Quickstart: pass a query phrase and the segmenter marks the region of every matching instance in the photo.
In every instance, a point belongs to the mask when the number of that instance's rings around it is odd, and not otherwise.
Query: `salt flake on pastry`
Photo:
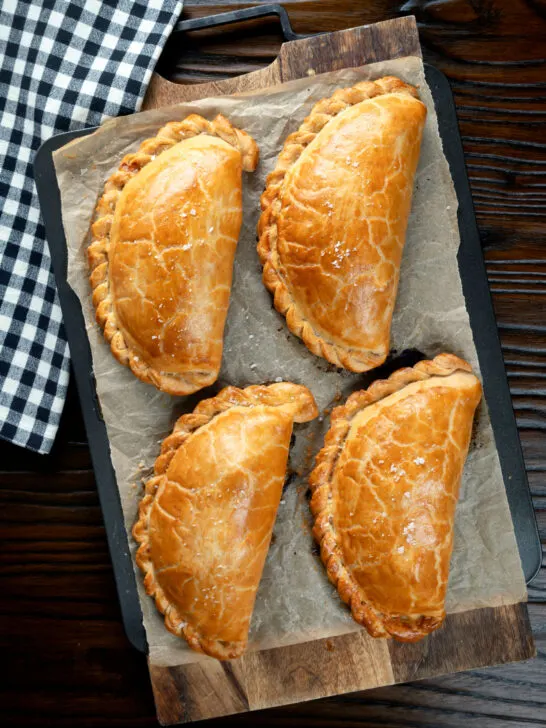
[[[284,382],[267,386],[259,385],[242,389],[227,387],[212,399],[200,401],[192,414],[183,415],[177,422],[172,434],[165,439],[155,466],[155,475],[148,481],[133,534],[139,544],[136,559],[145,576],[144,583],[148,594],[153,596],[169,630],[187,641],[192,648],[219,659],[232,659],[241,655],[246,647],[251,616],[283,488],[293,423],[310,421],[318,414],[313,396],[306,387]]]
[[[310,478],[312,492],[311,509],[315,517],[314,531],[329,578],[337,587],[341,599],[349,605],[354,619],[374,637],[394,637],[401,641],[415,642],[441,626],[445,618],[445,599],[453,541],[453,526],[462,472],[470,442],[474,414],[481,397],[481,384],[466,362],[450,354],[441,354],[431,361],[422,361],[412,368],[400,369],[387,379],[374,382],[368,389],[354,393],[343,406],[333,409],[330,427]]]
[[[391,322],[397,291],[400,267],[426,111],[415,88],[394,77],[386,77],[373,82],[364,82],[336,91],[333,96],[319,102],[297,131],[288,137],[261,199],[262,213],[258,227],[259,241],[258,250],[263,266],[263,282],[273,294],[276,309],[285,316],[289,329],[300,338],[313,353],[352,371],[364,371],[380,365],[388,355]]]
[[[254,171],[258,160],[258,149],[253,139],[219,114],[211,123],[199,115],[191,115],[181,122],[172,122],[161,128],[156,136],[143,142],[138,152],[126,156],[107,182],[97,207],[88,254],[96,317],[115,357],[139,378],[170,394],[187,395],[216,381],[221,363],[224,327],[230,296],[233,260],[242,220],[242,170]]]

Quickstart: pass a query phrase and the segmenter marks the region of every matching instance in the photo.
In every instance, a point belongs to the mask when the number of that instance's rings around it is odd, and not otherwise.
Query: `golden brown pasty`
[[[246,647],[252,611],[270,541],[284,482],[293,422],[306,422],[318,415],[315,402],[308,388],[290,383],[279,383],[268,386],[251,386],[242,390],[229,386],[212,399],[201,401],[192,414],[184,415],[176,423],[173,433],[165,439],[155,466],[155,476],[148,481],[133,534],[140,546],[135,559],[145,575],[144,583],[147,593],[154,597],[159,611],[164,614],[166,627],[173,633],[186,639],[192,648],[219,659],[230,659],[240,656]]]
[[[430,361],[422,361],[412,368],[400,369],[387,379],[374,382],[368,389],[351,394],[345,405],[333,410],[330,428],[310,479],[312,492],[311,509],[315,517],[314,531],[329,578],[337,587],[340,597],[350,606],[353,618],[375,637],[392,636],[401,641],[416,641],[441,626],[445,616],[444,604],[452,549],[454,517],[461,477],[470,441],[474,412],[481,398],[481,385],[466,362],[450,354],[443,354]]]
[[[138,378],[174,395],[186,395],[216,381],[221,363],[224,325],[229,302],[233,261],[242,218],[242,170],[254,171],[258,160],[258,149],[253,139],[220,115],[211,122],[192,114],[181,122],[168,123],[154,138],[144,141],[137,153],[126,155],[119,168],[109,179],[97,207],[88,254],[96,317],[116,359],[130,368]]]
[[[417,97],[416,89],[396,78],[386,77],[373,82],[364,82],[339,90],[331,97],[319,102],[297,131],[288,137],[261,199],[262,213],[258,227],[259,241],[258,250],[263,266],[263,282],[273,294],[276,309],[285,316],[289,329],[302,339],[312,352],[334,364],[355,371],[364,371],[382,364],[388,354],[391,322],[397,291],[400,266],[426,112],[425,106]]]

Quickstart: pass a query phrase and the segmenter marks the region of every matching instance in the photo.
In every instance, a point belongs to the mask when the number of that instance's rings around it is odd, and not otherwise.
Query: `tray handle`
[[[279,4],[273,3],[264,5],[258,6],[216,14],[200,18],[179,21],[174,28],[173,33],[183,32],[206,29],[232,24],[247,20],[272,16],[277,16],[279,19],[284,39],[290,41],[304,38],[309,36],[296,33],[292,28],[288,14],[285,8]]]

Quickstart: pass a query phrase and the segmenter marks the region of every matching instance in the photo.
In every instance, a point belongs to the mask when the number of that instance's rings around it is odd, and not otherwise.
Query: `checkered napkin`
[[[69,355],[32,173],[33,156],[42,142],[57,133],[100,124],[105,118],[135,112],[140,108],[154,65],[182,9],[182,0],[0,0],[0,437],[44,454],[50,450],[59,424],[69,379]]]

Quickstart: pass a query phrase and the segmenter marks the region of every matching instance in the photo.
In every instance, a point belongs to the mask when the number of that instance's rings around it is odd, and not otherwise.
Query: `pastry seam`
[[[280,406],[287,403],[286,396],[282,397],[282,390],[286,391],[286,383],[271,385],[255,385],[242,389],[235,387],[226,387],[215,397],[201,401],[192,413],[182,415],[176,422],[172,432],[163,442],[160,454],[154,464],[154,476],[147,481],[144,496],[139,504],[138,517],[132,531],[134,539],[139,545],[134,559],[144,575],[144,586],[148,595],[154,598],[157,608],[164,618],[166,628],[177,636],[184,637],[192,649],[223,660],[236,658],[246,649],[246,642],[223,642],[219,640],[205,638],[193,627],[185,622],[183,617],[165,594],[161,586],[155,577],[155,568],[151,559],[148,529],[148,522],[153,502],[171,461],[179,447],[195,432],[212,421],[215,417],[232,408],[243,406],[250,407],[259,405]],[[305,388],[294,385],[301,394],[301,407],[302,417],[307,419],[306,411],[312,412],[315,417],[317,412],[311,393]]]
[[[275,169],[267,177],[265,190],[261,197],[262,212],[258,226],[258,251],[263,267],[263,283],[273,295],[276,310],[285,317],[289,330],[302,339],[309,350],[333,364],[354,371],[364,371],[380,365],[386,357],[370,350],[361,350],[333,344],[315,332],[308,320],[300,313],[284,279],[276,248],[278,235],[277,221],[281,208],[281,196],[283,192],[285,175],[298,160],[307,147],[331,120],[346,109],[363,101],[390,93],[406,93],[418,99],[416,88],[395,77],[384,77],[375,81],[364,81],[347,88],[337,90],[333,95],[318,102],[296,132],[289,135],[279,156]]]
[[[388,379],[375,381],[365,390],[356,392],[350,396],[345,404],[333,410],[330,427],[325,439],[325,445],[317,455],[315,467],[310,476],[309,482],[312,493],[310,507],[315,520],[313,534],[320,548],[321,559],[327,571],[328,578],[337,588],[340,598],[350,607],[352,615],[356,622],[363,625],[373,637],[388,637],[395,636],[398,640],[411,642],[420,639],[441,626],[445,618],[423,616],[404,618],[383,613],[366,600],[359,585],[345,566],[342,552],[338,542],[333,520],[331,482],[341,453],[348,435],[353,417],[362,410],[415,382],[422,381],[435,377],[446,377],[458,371],[473,373],[470,364],[452,354],[440,354],[432,360],[421,361],[411,368],[405,368],[395,371]]]
[[[189,378],[182,374],[159,371],[145,362],[128,344],[117,324],[109,283],[109,260],[110,234],[117,203],[124,188],[142,169],[162,152],[184,140],[203,134],[220,138],[241,152],[243,169],[250,171],[256,167],[258,160],[258,148],[253,139],[243,131],[236,128],[224,117],[219,115],[211,122],[193,113],[181,122],[171,122],[162,127],[155,136],[142,142],[137,152],[126,155],[117,170],[111,174],[105,185],[103,194],[96,206],[95,219],[91,228],[92,239],[87,251],[90,270],[90,280],[96,320],[102,330],[114,356],[122,364],[130,368],[134,375],[143,381],[154,385],[160,390],[174,394],[188,394],[210,383],[210,374],[193,372]]]

